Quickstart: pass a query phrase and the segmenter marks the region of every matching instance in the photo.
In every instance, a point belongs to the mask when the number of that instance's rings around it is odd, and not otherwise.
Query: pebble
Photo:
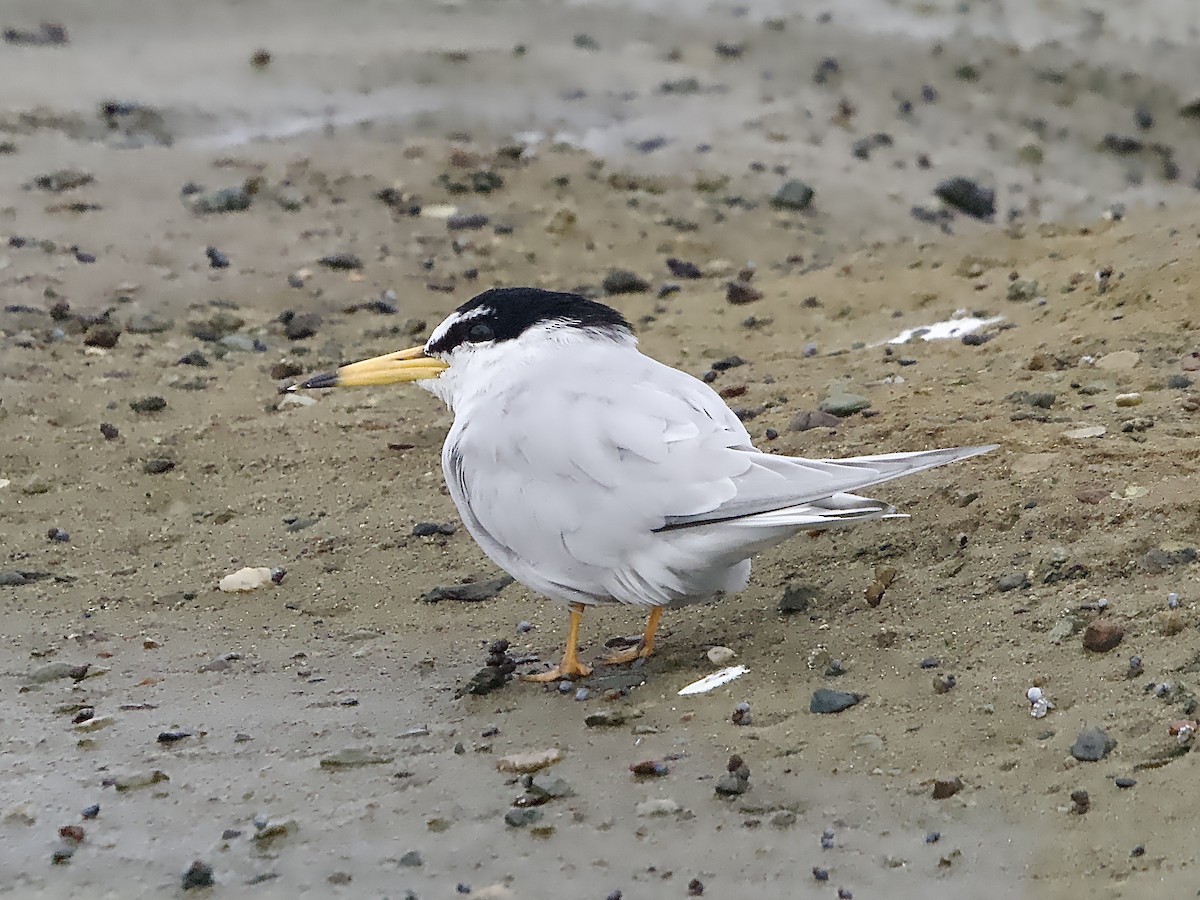
[[[739,726],[746,726],[752,724],[752,717],[750,704],[743,701],[736,706],[731,718],[732,724]]]
[[[819,427],[836,428],[840,423],[839,417],[830,412],[819,410],[799,411],[789,423],[788,431],[800,432]]]
[[[1140,362],[1140,355],[1137,351],[1129,350],[1120,350],[1106,354],[1095,361],[1096,368],[1108,371],[1127,371],[1137,366]]]
[[[423,858],[419,851],[411,850],[405,853],[399,858],[398,863],[401,867],[410,868],[417,868],[423,866]]]
[[[298,824],[293,818],[284,820],[270,820],[266,821],[256,820],[257,829],[253,839],[260,850],[266,849],[277,841],[294,833],[298,830]]]
[[[997,587],[1000,592],[1007,592],[1029,586],[1028,578],[1024,572],[1011,572],[1000,576],[997,580]]]
[[[772,195],[770,200],[771,206],[777,209],[800,211],[807,209],[811,204],[815,196],[815,190],[804,182],[798,179],[791,179],[782,184]]]
[[[230,267],[230,261],[227,255],[214,246],[208,245],[205,251],[210,267],[214,269],[223,269]]]
[[[528,778],[526,787],[528,791],[536,797],[544,800],[568,798],[576,794],[573,788],[564,778],[552,778],[548,775],[538,774]]]
[[[715,666],[723,667],[731,663],[737,656],[736,652],[730,648],[722,646],[716,646],[709,649],[706,654],[710,662]]]
[[[144,397],[130,403],[130,407],[135,413],[142,414],[151,414],[166,409],[167,403],[163,397],[157,395]]]
[[[130,316],[125,322],[125,330],[131,333],[140,334],[159,334],[167,332],[175,326],[172,319],[162,317],[153,313],[145,313]]]
[[[1118,394],[1115,399],[1116,406],[1126,408],[1136,406],[1142,404],[1142,394],[1135,392]]]
[[[699,279],[703,277],[702,269],[694,263],[676,258],[667,258],[666,265],[671,275],[677,278],[691,280]]]
[[[1086,814],[1090,808],[1090,794],[1085,790],[1079,789],[1072,792],[1070,796],[1073,805],[1072,810],[1073,814],[1081,815]]]
[[[1099,728],[1089,728],[1080,732],[1070,749],[1071,754],[1076,760],[1096,762],[1104,758],[1117,746],[1116,740],[1108,736],[1106,732]]]
[[[244,319],[224,310],[218,310],[207,318],[190,322],[188,326],[188,331],[191,336],[206,342],[216,342],[228,335],[235,333],[246,324]]]
[[[254,196],[243,186],[239,186],[209,191],[205,191],[190,193],[185,198],[193,212],[200,214],[216,214],[243,211],[249,208]]]
[[[819,403],[818,407],[821,412],[829,414],[839,418],[844,418],[871,407],[871,401],[864,396],[841,390],[836,390],[831,392]]]
[[[438,535],[450,536],[456,533],[457,528],[453,523],[444,524],[425,522],[415,524],[412,531],[413,536],[422,537],[426,537]]]
[[[210,362],[206,356],[199,350],[194,350],[179,359],[176,364],[198,367],[210,367]]]
[[[86,820],[94,819],[99,815],[100,809],[100,804],[94,804],[84,808],[81,812],[81,816]]]
[[[289,340],[296,341],[307,339],[316,335],[321,324],[322,320],[320,315],[315,313],[305,313],[301,314],[285,313],[284,329],[285,335]]]
[[[838,713],[856,705],[865,698],[864,694],[822,688],[814,691],[810,703],[810,712],[817,714],[829,714]]]
[[[70,542],[70,536],[68,532],[58,527],[53,527],[47,531],[47,537],[51,542],[60,543],[66,543]]]
[[[321,257],[317,262],[321,265],[334,271],[347,271],[360,270],[364,267],[360,257],[352,253],[344,252],[338,252]]]
[[[1122,625],[1107,619],[1096,619],[1088,625],[1083,634],[1082,643],[1087,650],[1098,653],[1103,653],[1113,650],[1122,642],[1125,632]]]
[[[446,217],[446,222],[447,230],[453,231],[474,230],[478,230],[487,226],[490,221],[490,217],[483,214],[454,214]]]
[[[630,765],[630,771],[637,777],[662,777],[669,774],[669,768],[665,762],[654,760],[649,760]]]
[[[989,220],[993,218],[995,213],[995,192],[968,178],[959,176],[944,180],[937,185],[934,190],[935,195],[947,205],[976,219]]]
[[[558,748],[539,750],[525,751],[500,757],[496,762],[496,767],[499,772],[525,774],[537,772],[561,761],[565,756],[564,751]]]
[[[504,817],[504,821],[508,826],[516,828],[522,828],[535,823],[542,819],[543,815],[542,810],[535,808],[515,808],[507,811]]]
[[[650,282],[632,271],[621,269],[614,269],[603,279],[602,288],[608,296],[635,293],[643,293],[649,291],[651,287]]]
[[[1121,776],[1114,779],[1115,786],[1122,789],[1128,789],[1134,787],[1137,783],[1135,778],[1125,776]]]
[[[272,570],[268,567],[244,567],[221,578],[218,584],[219,590],[226,593],[252,591],[272,582]]]
[[[813,867],[811,871],[814,879],[819,882],[827,882],[829,879],[829,871],[820,867]]]
[[[112,349],[117,345],[121,332],[120,327],[110,324],[100,324],[89,327],[84,338],[84,345],[104,349]]]
[[[734,305],[742,305],[762,299],[764,294],[745,280],[734,280],[727,283],[726,296],[727,302]]]
[[[202,861],[196,859],[183,874],[181,881],[181,886],[183,890],[212,887],[215,883],[212,867]]]

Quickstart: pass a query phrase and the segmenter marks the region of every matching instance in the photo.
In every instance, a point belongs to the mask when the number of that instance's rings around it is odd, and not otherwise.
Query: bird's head
[[[457,395],[469,386],[479,385],[497,377],[505,366],[513,367],[546,351],[568,349],[582,341],[634,342],[631,326],[619,312],[605,305],[576,294],[529,288],[498,288],[480,293],[446,317],[434,330],[424,345],[402,350],[346,365],[293,386],[288,390],[381,385],[414,381],[454,407]]]

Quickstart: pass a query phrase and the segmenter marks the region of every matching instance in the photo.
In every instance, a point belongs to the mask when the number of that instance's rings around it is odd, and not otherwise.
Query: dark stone
[[[1198,551],[1190,546],[1168,551],[1161,548],[1155,548],[1147,552],[1139,561],[1140,567],[1151,574],[1160,574],[1175,566],[1190,564],[1196,560]]]
[[[224,311],[218,311],[206,319],[189,323],[188,330],[190,335],[205,342],[215,342],[237,331],[245,325],[245,320],[231,313]]]
[[[225,188],[207,192],[189,194],[191,209],[198,214],[219,214],[246,210],[250,207],[254,195],[243,186]]]
[[[446,220],[447,229],[451,231],[470,230],[478,230],[487,226],[490,220],[489,216],[482,214],[458,214],[449,216]]]
[[[735,305],[742,305],[762,299],[763,293],[744,280],[735,280],[727,283],[726,298],[729,303]]]
[[[177,361],[177,365],[185,365],[199,367],[210,367],[210,362],[201,351],[195,350],[182,357]]]
[[[111,349],[117,345],[121,332],[121,328],[115,324],[101,323],[88,328],[84,338],[85,345],[105,349]]]
[[[1024,572],[1011,572],[1001,576],[997,580],[997,587],[1000,592],[1006,592],[1018,589],[1022,589],[1029,586],[1029,582]]]
[[[633,272],[628,270],[617,269],[610,272],[604,279],[602,283],[602,287],[606,295],[617,295],[635,293],[643,293],[649,291],[651,286],[650,282]]]
[[[787,584],[778,606],[779,613],[786,615],[801,613],[808,611],[813,601],[819,598],[821,592],[813,587],[801,584]]]
[[[209,261],[210,267],[214,269],[221,269],[228,268],[230,263],[228,256],[215,247],[210,245],[206,249],[206,256]]]
[[[829,714],[838,713],[857,705],[866,696],[859,693],[834,690],[822,688],[814,691],[810,703],[810,712],[817,714]]]
[[[491,599],[498,595],[504,588],[514,582],[510,576],[504,575],[491,580],[458,585],[440,586],[436,587],[425,594],[420,598],[425,602],[434,603],[446,600],[455,600],[469,602],[475,602]]]
[[[774,208],[801,211],[806,209],[811,205],[816,192],[802,180],[792,179],[780,186],[771,197],[771,204]]]
[[[522,828],[537,822],[544,816],[540,809],[527,807],[525,808],[514,808],[509,810],[504,817],[504,821],[508,826],[516,828]]]
[[[1080,732],[1070,749],[1071,755],[1078,760],[1095,762],[1101,760],[1113,749],[1117,746],[1117,741],[1109,737],[1106,732],[1099,728],[1089,728]]]
[[[961,177],[955,177],[943,181],[936,186],[934,193],[943,202],[965,214],[981,220],[991,220],[995,213],[995,192],[982,186],[972,179]]]
[[[303,314],[294,314],[289,317],[285,325],[285,336],[290,340],[295,341],[302,340],[312,337],[317,333],[322,321],[320,315],[315,313],[305,313]]]
[[[163,474],[171,471],[176,467],[176,463],[170,460],[162,458],[157,458],[147,461],[143,466],[143,471],[147,474]]]
[[[820,427],[837,427],[841,421],[840,417],[821,410],[809,410],[797,413],[788,425],[788,431],[805,431]]]
[[[154,395],[138,399],[130,403],[130,408],[135,412],[141,414],[149,414],[158,412],[166,408],[167,404],[166,400],[160,396]]]
[[[363,268],[363,262],[357,255],[345,252],[340,252],[323,256],[318,260],[319,264],[333,270],[349,271],[354,270],[359,270]]]
[[[199,860],[195,860],[182,876],[181,886],[184,891],[196,888],[207,888],[215,885],[215,880],[211,866]]]
[[[100,425],[100,430],[102,435],[106,441],[116,440],[119,436],[119,429],[115,426],[108,423],[104,423]]]
[[[699,266],[687,261],[675,258],[668,258],[666,261],[667,268],[674,277],[682,279],[693,280],[702,278],[703,273]]]
[[[1185,389],[1191,387],[1193,383],[1193,379],[1185,375],[1175,374],[1169,376],[1167,380],[1167,387],[1173,389]]]
[[[193,736],[191,732],[179,730],[161,732],[157,737],[157,742],[163,744],[168,744],[180,741],[188,737]]]
[[[1131,777],[1123,776],[1114,779],[1115,786],[1122,789],[1129,789],[1136,785],[1136,779]]]
[[[723,796],[738,796],[745,793],[749,790],[749,779],[734,772],[723,774],[716,784],[714,789],[717,794]]]
[[[1097,619],[1090,623],[1085,630],[1082,639],[1083,646],[1090,651],[1098,653],[1107,652],[1115,648],[1122,642],[1125,632],[1124,628],[1119,624],[1107,619]]]
[[[1103,138],[1100,145],[1100,149],[1121,156],[1138,154],[1145,148],[1145,144],[1138,138],[1120,135],[1113,133],[1108,133]]]
[[[457,529],[455,525],[451,524],[443,524],[426,522],[422,522],[415,525],[412,532],[414,536],[421,537],[425,537],[439,535],[449,536],[454,534]]]

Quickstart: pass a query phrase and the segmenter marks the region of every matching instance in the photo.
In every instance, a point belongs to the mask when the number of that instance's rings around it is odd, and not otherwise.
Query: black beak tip
[[[325,372],[312,377],[298,384],[294,384],[287,388],[287,392],[293,392],[303,389],[326,389],[336,387],[338,383],[338,377],[336,372]]]

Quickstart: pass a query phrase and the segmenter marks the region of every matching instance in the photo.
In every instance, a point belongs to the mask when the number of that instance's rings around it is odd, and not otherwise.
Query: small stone
[[[279,840],[295,833],[298,829],[298,823],[293,819],[285,820],[270,820],[263,822],[258,828],[254,836],[254,841],[260,850],[268,848]]]
[[[675,258],[668,258],[666,261],[666,266],[673,277],[682,279],[693,280],[703,278],[703,273],[699,266],[693,263],[683,260]]]
[[[419,851],[411,850],[403,854],[398,861],[399,866],[407,868],[417,868],[423,866],[423,858]]]
[[[840,418],[844,418],[871,407],[871,402],[867,397],[844,391],[834,391],[819,403],[819,410]]]
[[[542,820],[543,814],[540,809],[527,807],[525,808],[514,808],[505,813],[504,820],[508,826],[516,828],[522,828]]]
[[[221,578],[218,584],[219,590],[226,593],[252,591],[272,582],[272,570],[268,567],[244,567]]]
[[[321,324],[322,320],[320,315],[315,313],[305,313],[303,314],[295,314],[288,316],[285,326],[285,335],[289,340],[296,341],[307,339],[316,335]]]
[[[1129,789],[1135,786],[1137,782],[1133,777],[1121,776],[1114,779],[1115,786],[1121,789]]]
[[[630,771],[637,777],[662,777],[669,774],[669,768],[665,762],[654,760],[649,760],[630,765]]]
[[[184,873],[181,880],[181,886],[184,891],[196,888],[205,888],[214,886],[215,882],[212,867],[202,861],[196,859]]]
[[[714,665],[721,667],[728,666],[737,655],[731,648],[720,646],[716,646],[709,649],[706,654],[710,662]]]
[[[749,784],[748,777],[744,778],[736,773],[726,773],[718,779],[714,789],[716,794],[723,796],[738,796],[745,793],[749,790]]]
[[[1115,402],[1116,406],[1124,408],[1133,407],[1142,404],[1142,394],[1135,392],[1118,394],[1115,398]]]
[[[487,226],[490,221],[490,217],[483,214],[453,214],[447,217],[446,222],[447,230],[453,231],[474,230],[478,230]]]
[[[865,698],[864,694],[822,688],[814,691],[810,703],[810,712],[817,714],[829,714],[838,713],[856,705]]]
[[[651,286],[650,282],[630,270],[617,269],[612,271],[603,279],[602,288],[608,296],[635,293],[643,293],[649,291]]]
[[[172,744],[180,741],[192,736],[192,732],[180,730],[173,730],[160,732],[156,739],[158,743],[165,744]]]
[[[936,677],[933,681],[933,688],[936,694],[945,694],[952,690],[956,685],[957,681],[955,675],[943,674]]]
[[[995,212],[995,192],[968,178],[962,177],[955,177],[939,182],[934,191],[935,195],[949,206],[977,219],[986,220],[993,219]]]
[[[946,799],[953,796],[962,790],[964,785],[962,779],[956,776],[950,779],[936,779],[933,783],[932,797],[936,800]]]
[[[210,191],[192,193],[185,198],[193,212],[203,215],[210,214],[219,214],[247,210],[253,201],[253,194],[243,186],[238,186]]]
[[[169,331],[174,325],[174,320],[160,316],[154,313],[144,313],[130,316],[125,323],[125,330],[131,333],[140,334],[160,334]]]
[[[537,774],[528,779],[527,791],[536,797],[547,800],[568,798],[575,795],[573,787],[563,778],[553,778],[544,774]]]
[[[1088,791],[1080,789],[1072,792],[1070,796],[1073,805],[1072,812],[1078,815],[1086,814],[1090,808],[1090,797]]]
[[[764,294],[748,282],[740,279],[727,283],[726,298],[727,302],[734,305],[742,305],[762,299]]]
[[[352,253],[344,252],[338,252],[321,257],[317,262],[321,265],[334,271],[351,271],[360,270],[364,267],[361,258]]]
[[[210,367],[210,362],[206,356],[199,350],[194,350],[179,359],[176,364],[198,367]]]
[[[599,728],[612,727],[619,727],[626,724],[631,716],[623,709],[608,709],[585,716],[584,723],[587,727]]]
[[[55,543],[66,543],[70,542],[70,536],[68,532],[58,527],[53,527],[47,531],[47,539]]]
[[[95,181],[94,176],[88,172],[69,168],[65,168],[38,176],[32,181],[32,186],[51,193],[61,193],[91,184]]]
[[[771,197],[771,206],[777,209],[800,211],[807,209],[811,204],[815,196],[815,191],[806,183],[797,179],[792,179],[787,181],[777,189]]]
[[[81,816],[86,820],[94,819],[99,815],[100,809],[100,804],[93,804],[81,810]]]
[[[1107,652],[1115,648],[1122,642],[1125,632],[1124,627],[1113,621],[1106,619],[1096,619],[1087,626],[1083,634],[1082,644],[1087,650],[1098,653]]]
[[[1107,756],[1109,752],[1117,746],[1116,740],[1111,738],[1101,728],[1089,728],[1080,732],[1070,749],[1071,754],[1076,760],[1097,762]]]
[[[104,349],[112,349],[117,345],[121,332],[120,327],[110,324],[100,324],[89,327],[84,337],[84,345]]]
[[[195,321],[188,323],[188,331],[191,336],[204,342],[216,342],[227,336],[235,333],[245,325],[245,320],[226,310],[218,310],[205,319]]]
[[[1029,582],[1025,572],[1011,572],[1001,576],[997,580],[997,587],[1000,592],[1008,592],[1014,590],[1029,587]]]
[[[819,410],[811,410],[798,412],[788,425],[788,431],[801,432],[820,427],[833,428],[841,424],[839,417],[830,412]]]
[[[230,267],[230,261],[227,255],[214,246],[209,245],[205,252],[211,269],[222,269]]]
[[[558,748],[551,748],[542,750],[526,751],[505,756],[496,761],[496,767],[499,772],[524,774],[533,773],[559,762],[564,758],[564,752]]]
[[[160,396],[146,396],[130,403],[130,408],[135,412],[141,414],[150,414],[158,412],[166,408],[167,404],[166,400]]]
[[[1095,361],[1096,368],[1108,371],[1128,371],[1140,364],[1140,354],[1133,350],[1120,350],[1106,354]]]

